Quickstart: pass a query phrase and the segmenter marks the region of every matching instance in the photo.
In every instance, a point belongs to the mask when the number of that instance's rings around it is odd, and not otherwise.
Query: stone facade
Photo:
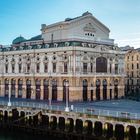
[[[114,45],[114,40],[109,39],[109,29],[95,18],[91,13],[85,13],[81,16],[73,19],[67,19],[63,22],[58,23],[47,26],[43,24],[41,29],[42,33],[41,35],[30,39],[31,40],[26,40],[22,37],[16,38],[11,46],[6,48],[1,48],[0,57],[0,96],[11,96],[15,98],[25,98],[43,100],[54,100],[65,101],[67,93],[70,101],[88,101],[99,100],[116,99],[124,96],[124,80],[125,74],[124,53],[118,47]],[[68,86],[65,84],[68,83]]]
[[[126,88],[126,92],[127,94],[131,94],[138,93],[140,90],[140,53],[139,49],[133,49],[131,50],[130,50],[126,53],[125,58],[125,69],[127,76],[125,81],[127,82],[125,82]]]

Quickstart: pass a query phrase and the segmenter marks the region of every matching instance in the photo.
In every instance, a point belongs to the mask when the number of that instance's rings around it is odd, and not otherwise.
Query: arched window
[[[26,98],[29,99],[31,98],[31,80],[28,79],[26,82]]]
[[[13,79],[11,81],[11,97],[15,97],[15,96],[16,88],[15,90],[16,81],[17,80]]]
[[[57,81],[56,80],[52,80],[52,100],[56,101],[57,99]]]
[[[49,96],[49,81],[45,79],[44,80],[44,100],[48,100]]]
[[[23,82],[20,78],[18,81],[18,97],[21,98],[22,96],[22,88]]]
[[[37,79],[36,82],[36,99],[38,99],[39,101],[40,97],[40,89],[41,91],[40,86],[41,84],[39,79]]]
[[[96,60],[96,72],[97,72],[101,73],[99,72],[103,73],[101,72],[106,73],[107,71],[107,59],[103,57],[98,57]]]
[[[107,82],[105,78],[103,81],[103,100],[106,100],[107,98]]]
[[[119,80],[115,79],[114,84],[114,98],[117,99],[118,99],[118,81]]]
[[[9,80],[7,79],[5,79],[5,97],[8,97],[9,93]]]
[[[98,78],[96,81],[96,100],[100,100],[100,80]]]
[[[88,83],[86,79],[84,79],[83,82],[83,101],[87,101],[88,97]]]

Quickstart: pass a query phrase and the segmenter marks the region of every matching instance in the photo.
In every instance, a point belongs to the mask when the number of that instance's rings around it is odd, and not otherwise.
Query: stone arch
[[[42,115],[42,127],[47,128],[49,128],[49,116],[47,115]]]
[[[81,119],[77,119],[76,122],[76,124],[75,129],[77,133],[82,133],[83,131],[83,121]]]
[[[131,139],[136,140],[136,128],[134,126],[128,125],[126,128],[128,138],[131,140]]]
[[[113,124],[106,122],[104,125],[104,136],[107,138],[109,138],[113,137]]]
[[[8,111],[6,109],[4,112],[4,117],[3,117],[5,124],[8,120]]]
[[[66,130],[69,132],[73,132],[74,128],[74,120],[71,118],[67,118],[65,125]]]
[[[59,117],[58,123],[59,121],[58,126],[60,131],[64,131],[65,129],[65,118],[63,117]]]
[[[102,122],[96,121],[94,125],[94,132],[95,136],[102,136],[103,131],[102,128]]]
[[[100,100],[100,80],[98,78],[96,81],[96,100]]]
[[[57,117],[55,116],[51,116],[50,119],[50,127],[52,130],[56,130],[57,126]]]
[[[88,120],[87,119],[84,123],[84,127],[83,125],[84,129],[84,131],[83,129],[84,133],[85,133],[89,135],[92,135],[93,128],[92,125],[93,127],[92,121]]]
[[[96,58],[96,72],[99,73],[106,73],[107,71],[107,59],[106,58],[101,56],[101,57]]]
[[[124,139],[124,126],[121,124],[116,124],[115,127],[115,136],[116,138],[122,140],[120,139]]]
[[[84,79],[83,82],[83,101],[87,101],[88,99],[88,83],[87,79]]]

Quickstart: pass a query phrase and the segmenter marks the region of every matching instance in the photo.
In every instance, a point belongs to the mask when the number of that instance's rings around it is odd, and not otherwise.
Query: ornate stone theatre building
[[[64,101],[66,100],[66,90],[70,101],[89,101],[100,100],[115,99],[120,98],[124,96],[124,79],[125,75],[124,52],[119,49],[114,43],[114,39],[109,39],[109,34],[110,30],[102,23],[98,20],[90,13],[86,12],[81,16],[74,18],[66,18],[65,21],[60,22],[56,23],[50,25],[42,24],[41,29],[41,35],[36,36],[28,40],[20,36],[13,40],[11,47],[0,47],[0,96],[5,96],[6,97],[10,96],[14,98],[23,98],[41,100]],[[66,84],[67,81],[68,87]]]

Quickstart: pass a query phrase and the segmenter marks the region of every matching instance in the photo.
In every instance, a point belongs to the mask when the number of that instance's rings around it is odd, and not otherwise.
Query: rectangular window
[[[132,65],[132,70],[134,67],[132,63]]]
[[[15,64],[12,64],[12,73],[16,72],[15,71]]]
[[[23,65],[19,64],[19,73],[21,73],[22,66]]]
[[[118,64],[115,64],[115,74],[118,74]]]
[[[36,66],[36,72],[39,73],[40,71],[40,63],[37,63]]]
[[[30,70],[30,64],[27,64],[27,71],[29,74]]]
[[[91,63],[91,74],[93,71],[93,63]]]
[[[44,72],[47,73],[48,71],[48,63],[45,63],[44,66]]]
[[[83,73],[87,73],[87,63],[83,63]]]
[[[67,63],[64,63],[64,73],[67,73],[68,72],[68,68]]]
[[[5,73],[8,73],[8,64],[6,64],[5,67]]]
[[[139,64],[137,62],[137,69],[139,69]]]
[[[56,73],[56,63],[53,63],[53,73]]]
[[[112,64],[110,64],[110,73],[112,73]]]

